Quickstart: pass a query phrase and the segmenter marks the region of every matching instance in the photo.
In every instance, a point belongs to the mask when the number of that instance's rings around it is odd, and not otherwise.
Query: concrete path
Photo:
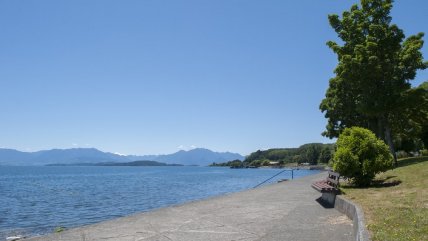
[[[282,240],[297,241],[315,240],[320,241],[342,241],[353,240],[352,223],[346,216],[333,209],[325,208],[316,201],[321,195],[310,187],[312,181],[325,178],[325,173],[315,175],[232,194],[189,203],[116,219],[96,224],[68,230],[61,233],[27,239],[33,241],[76,241],[80,240],[135,241],[141,240],[146,241],[207,241],[214,240],[218,241],[237,240],[245,241],[254,240],[278,241]]]

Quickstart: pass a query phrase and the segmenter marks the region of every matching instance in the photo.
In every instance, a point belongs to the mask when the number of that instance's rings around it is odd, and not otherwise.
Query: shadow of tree
[[[403,182],[400,180],[396,180],[388,181],[388,182],[384,180],[374,180],[372,183],[371,187],[380,188],[396,186],[401,184]]]
[[[398,163],[398,167],[403,167],[419,163],[423,162],[428,161],[428,157],[411,157],[413,158],[408,158],[399,160]]]
[[[387,176],[381,179],[377,179],[373,180],[370,186],[366,186],[360,187],[361,186],[356,186],[350,183],[346,183],[341,186],[342,187],[348,189],[359,189],[378,188],[385,188],[399,185],[403,182],[400,180],[393,180],[389,181],[390,179],[397,178],[397,176]],[[345,194],[346,194],[344,190],[342,189],[341,188],[341,192]]]

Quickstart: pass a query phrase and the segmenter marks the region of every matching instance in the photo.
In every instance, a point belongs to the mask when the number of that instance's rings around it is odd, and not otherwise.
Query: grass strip
[[[341,188],[346,197],[361,205],[364,211],[368,228],[371,233],[373,240],[386,240],[390,241],[401,240],[413,240],[415,241],[428,240],[428,157],[419,157],[415,158],[408,158],[399,160],[399,167],[381,174],[377,175],[373,186],[366,188],[358,188],[345,184]]]

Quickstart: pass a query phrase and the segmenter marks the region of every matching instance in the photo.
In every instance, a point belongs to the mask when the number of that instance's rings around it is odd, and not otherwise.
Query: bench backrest
[[[336,172],[330,171],[328,171],[328,178],[327,176],[326,181],[332,186],[336,187],[340,184],[339,183],[340,174]]]

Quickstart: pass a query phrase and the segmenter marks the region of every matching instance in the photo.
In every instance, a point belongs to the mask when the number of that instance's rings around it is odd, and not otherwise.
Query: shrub
[[[428,149],[425,149],[423,150],[420,151],[421,156],[428,156]]]
[[[359,127],[354,127],[350,128],[346,128],[340,135],[337,141],[337,149],[333,158],[333,169],[338,172],[343,176],[349,178],[352,182],[358,186],[365,186],[369,185],[377,173],[385,171],[392,167],[393,163],[393,158],[387,145],[383,141],[379,139],[369,130]]]

